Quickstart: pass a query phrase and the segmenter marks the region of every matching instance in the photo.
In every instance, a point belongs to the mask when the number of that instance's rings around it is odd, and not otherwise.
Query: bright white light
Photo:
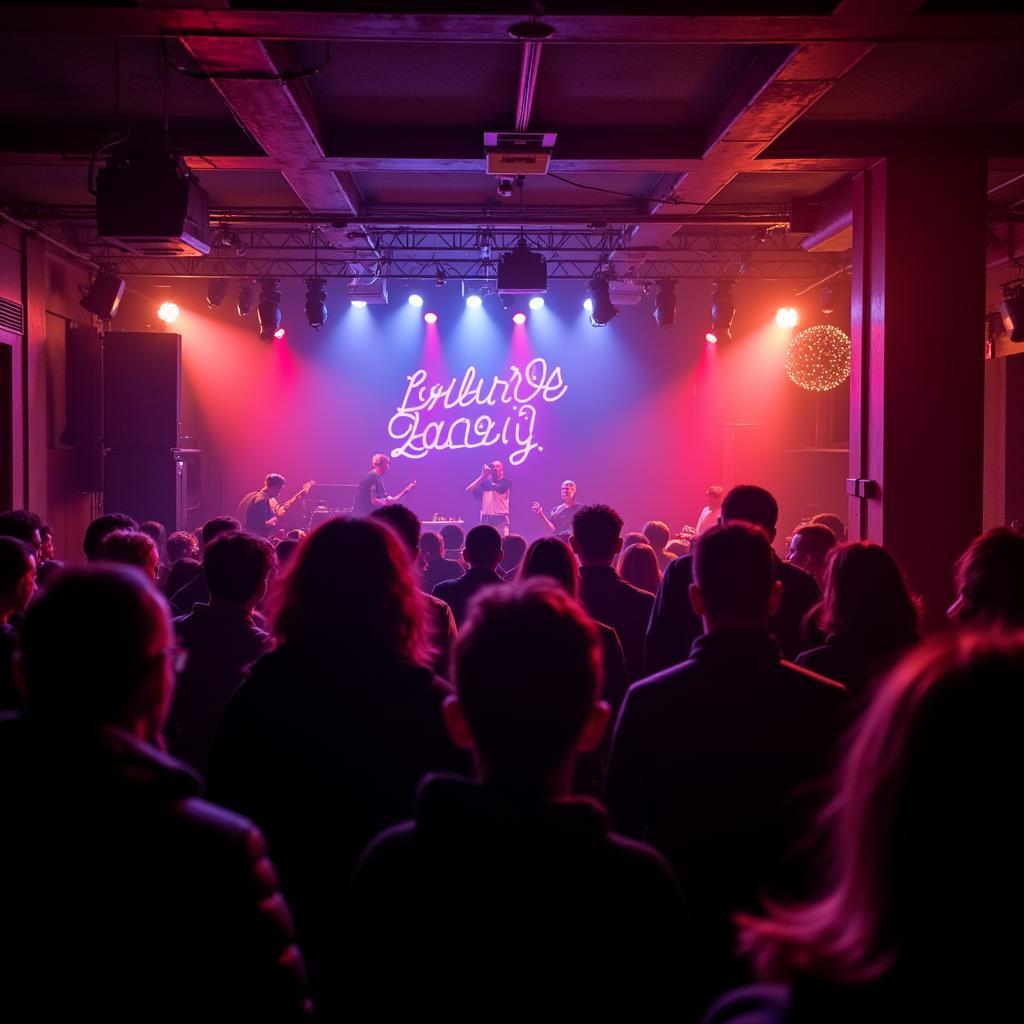
[[[513,322],[517,325],[523,325],[526,321],[526,317],[525,313],[518,312],[513,315]]]
[[[705,336],[707,342],[713,344],[717,344],[718,339],[716,334],[712,332],[707,332]]]
[[[479,309],[482,305],[482,299],[480,295],[472,294],[466,297],[466,306],[470,309]]]
[[[593,305],[592,301],[589,297],[583,301],[583,309],[589,313],[593,313]]]
[[[367,307],[367,300],[356,299],[351,301],[351,306],[355,308],[359,308],[361,309]]]
[[[435,324],[438,319],[438,315],[434,312],[428,312],[424,314],[424,321],[428,324]]]
[[[273,336],[276,340],[280,340],[284,338],[286,333],[284,327],[279,327],[273,332]]]
[[[169,324],[174,322],[179,315],[180,311],[179,306],[173,302],[168,301],[161,304],[158,310],[158,317],[164,322]]]
[[[409,296],[408,301],[412,306],[417,307],[422,307],[424,300],[420,295],[414,293]]]
[[[544,307],[545,302],[544,297],[536,296],[529,299],[529,307],[533,310],[538,310]]]
[[[780,307],[776,314],[776,322],[780,327],[787,328],[791,328],[796,326],[799,320],[798,312],[795,308],[789,307]]]

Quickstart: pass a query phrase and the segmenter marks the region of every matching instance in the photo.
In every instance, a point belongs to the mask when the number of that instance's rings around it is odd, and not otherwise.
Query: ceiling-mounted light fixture
[[[326,301],[325,281],[317,276],[306,280],[305,314],[310,327],[317,331],[324,326],[328,316]]]
[[[176,321],[180,313],[180,308],[174,301],[165,301],[160,304],[157,313],[158,318],[165,323],[170,324]]]
[[[260,338],[267,341],[284,336],[277,333],[281,328],[281,319],[279,281],[275,279],[264,279],[260,285],[261,290],[260,301],[257,307],[257,317],[260,329]]]
[[[799,321],[799,314],[796,308],[792,307],[780,307],[777,311],[775,320],[778,326],[786,329],[795,327]]]
[[[599,271],[588,281],[587,288],[591,304],[590,317],[591,326],[606,326],[619,312],[619,308],[612,304],[609,295],[609,279],[604,273]]]
[[[733,282],[729,280],[724,280],[716,283],[712,296],[711,317],[711,328],[706,337],[708,341],[714,343],[727,342],[732,339],[731,328],[736,309],[733,301],[732,292]]]
[[[207,303],[209,308],[215,308],[220,306],[226,297],[229,287],[229,280],[220,278],[211,280],[208,285],[207,298]]]
[[[445,267],[439,264],[436,269],[435,278],[435,283],[436,287],[443,287],[447,282],[447,275]]]
[[[666,280],[659,284],[655,297],[654,318],[660,327],[667,327],[672,325],[676,322],[677,306],[674,282]]]
[[[239,316],[242,317],[248,316],[252,311],[254,302],[254,290],[251,283],[247,282],[240,286],[237,294],[236,309]]]

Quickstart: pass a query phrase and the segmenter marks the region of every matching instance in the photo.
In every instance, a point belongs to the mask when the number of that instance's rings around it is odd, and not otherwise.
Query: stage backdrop
[[[676,325],[659,329],[652,317],[653,295],[638,306],[624,305],[611,325],[594,329],[583,307],[583,283],[556,282],[541,310],[528,310],[526,297],[506,310],[493,295],[477,310],[466,309],[458,284],[423,283],[421,309],[405,301],[414,288],[394,282],[389,306],[349,307],[341,281],[328,283],[329,320],[319,333],[306,325],[302,281],[282,281],[283,340],[262,342],[254,316],[237,317],[234,288],[218,309],[206,306],[206,281],[136,281],[116,321],[117,329],[162,329],[154,314],[158,303],[173,297],[182,311],[172,328],[184,337],[184,435],[205,451],[199,518],[233,509],[271,471],[286,475],[285,497],[310,478],[326,484],[355,484],[367,473],[375,451],[392,454],[392,469],[384,481],[391,494],[416,481],[406,501],[423,520],[438,514],[476,523],[480,505],[464,491],[485,460],[501,459],[511,483],[512,529],[533,538],[542,532],[530,505],[536,499],[547,509],[558,503],[561,480],[574,479],[579,502],[608,502],[622,513],[629,531],[651,518],[664,519],[674,531],[698,518],[707,485],[758,482],[775,489],[783,505],[782,534],[807,513],[841,505],[846,457],[839,451],[793,462],[793,453],[820,442],[821,407],[816,397],[795,387],[784,375],[783,356],[790,333],[774,325],[774,310],[793,295],[788,285],[741,281],[735,288],[736,314],[732,345],[711,346],[703,338],[709,324],[711,281],[681,282]],[[519,327],[511,317],[519,309],[528,317]],[[437,312],[436,324],[424,323],[425,312]]]

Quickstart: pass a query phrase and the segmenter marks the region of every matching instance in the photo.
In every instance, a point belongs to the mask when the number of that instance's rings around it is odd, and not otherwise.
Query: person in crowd
[[[681,538],[677,537],[669,542],[666,546],[665,551],[674,558],[691,553],[691,538]],[[660,584],[660,576],[659,578],[659,586]]]
[[[469,603],[473,596],[485,587],[506,582],[496,571],[502,556],[502,536],[493,526],[482,524],[471,529],[466,537],[464,554],[469,567],[464,576],[437,584],[432,591],[433,596],[443,600],[451,609],[457,626],[461,626],[466,617]]]
[[[593,618],[612,627],[618,636],[624,651],[630,682],[643,676],[643,644],[644,632],[654,600],[654,594],[639,589],[623,580],[612,565],[622,546],[621,531],[623,521],[617,512],[606,504],[581,506],[573,521],[573,533],[570,543],[580,562],[580,601]]]
[[[161,589],[165,595],[176,593],[198,577],[202,575],[202,564],[198,559],[189,557],[182,557],[173,562]]]
[[[166,583],[166,579],[170,569],[170,563],[168,559],[166,547],[167,537],[166,530],[162,523],[155,520],[149,520],[140,524],[139,531],[151,537],[156,545],[160,561],[159,562],[157,582],[159,587],[163,589]]]
[[[166,1021],[243,1019],[308,1020],[312,1015],[302,961],[261,833],[250,821],[199,799],[200,779],[162,751],[162,727],[173,692],[176,651],[165,601],[138,571],[121,565],[63,571],[28,611],[23,634],[22,657],[27,713],[0,719],[0,773],[19,784],[5,789],[0,874],[8,881],[0,923],[4,984],[0,1000],[12,1019],[30,1010],[34,1020]]]
[[[339,979],[333,952],[339,924],[335,912],[357,857],[375,833],[411,815],[417,781],[429,771],[466,770],[465,758],[447,738],[440,707],[450,689],[430,672],[429,620],[423,593],[416,586],[408,552],[390,527],[371,518],[335,518],[322,523],[303,541],[274,596],[273,631],[278,647],[258,660],[229,703],[207,765],[210,797],[254,819],[264,831],[280,870],[282,888],[294,908],[300,940],[309,958],[317,1000],[327,1016],[337,1011]]]
[[[689,598],[694,554],[673,560],[664,574],[646,633],[646,671],[654,673],[688,659],[694,641],[702,632],[701,619],[692,608]],[[820,588],[809,574],[775,556],[776,579],[782,584],[781,599],[770,623],[771,631],[779,643],[784,657],[794,659],[804,647],[802,629],[803,618],[820,599]],[[723,524],[744,521],[763,528],[772,542],[775,538],[778,515],[777,501],[766,489],[752,485],[739,485],[728,492],[723,500],[720,515]]]
[[[673,556],[665,551],[666,546],[670,540],[671,534],[669,527],[663,521],[653,520],[645,523],[642,531],[648,543],[655,552],[659,564],[659,568],[662,572],[671,560]]]
[[[427,612],[431,625],[430,639],[435,652],[431,664],[436,674],[443,678],[448,678],[450,655],[457,633],[456,623],[451,608],[442,600],[426,593]],[[390,526],[402,541],[409,555],[414,571],[420,555],[421,525],[416,515],[404,505],[394,504],[374,510],[372,517]]]
[[[556,535],[567,537],[571,534],[573,516],[579,507],[576,502],[576,484],[571,479],[563,481],[560,488],[561,502],[546,513],[539,502],[533,502],[531,508],[544,524],[547,530]]]
[[[659,588],[662,576],[655,551],[647,542],[631,545],[620,554],[618,569],[619,575],[627,582],[641,590],[655,594]]]
[[[23,509],[15,509],[0,512],[0,536],[12,537],[28,545],[37,564],[42,560],[42,549],[43,545],[42,534],[45,524],[41,517],[36,514]]]
[[[97,561],[99,547],[105,537],[115,531],[138,531],[138,523],[128,515],[121,513],[108,513],[93,519],[86,530],[83,541],[83,549],[87,562]]]
[[[705,492],[706,503],[699,516],[694,532],[694,536],[699,536],[717,524],[725,488],[719,485],[710,485]]]
[[[204,574],[200,573],[194,577],[181,588],[177,590],[168,589],[172,611],[176,617],[188,614],[197,602],[209,602],[210,595]],[[212,518],[205,523],[201,531],[203,554],[206,548],[214,539],[223,534],[242,529],[238,519],[226,515]]]
[[[957,599],[948,611],[949,617],[959,625],[998,625],[1014,629],[1024,627],[1024,534],[1011,528],[1000,527],[988,531],[974,540],[959,560],[956,567]]]
[[[819,619],[826,636],[823,644],[802,653],[796,660],[796,664],[843,683],[857,702],[869,696],[872,682],[918,640],[918,609],[898,565],[886,549],[870,541],[839,545],[831,552],[824,580],[824,592]]]
[[[300,545],[300,540],[293,538],[286,538],[278,543],[275,549],[276,562],[278,570],[283,570],[290,562],[293,558]]]
[[[625,533],[623,539],[622,552],[626,551],[632,546],[636,544],[649,544],[647,538],[642,532],[636,531]]]
[[[167,560],[172,565],[182,558],[191,558],[196,559],[199,553],[199,546],[198,541],[193,533],[188,531],[176,531],[169,535],[166,544]]]
[[[243,679],[246,668],[272,647],[271,637],[253,619],[254,609],[265,596],[274,561],[274,548],[265,538],[238,531],[230,531],[214,539],[204,551],[203,571],[210,594],[210,603],[196,602],[191,612],[175,621],[178,641],[189,656],[180,674],[167,728],[168,747],[175,756],[205,774],[209,752],[228,701]]]
[[[427,532],[422,534],[420,539],[421,589],[429,594],[438,583],[461,576],[465,570],[459,562],[446,557],[446,549],[443,537],[439,533]]]
[[[445,558],[456,561],[461,567],[463,572],[468,568],[463,557],[463,551],[465,543],[465,533],[460,525],[453,523],[448,523],[440,528],[439,533],[445,544]]]
[[[136,567],[155,583],[159,579],[160,561],[159,554],[156,544],[151,536],[139,530],[115,530],[104,537],[96,551],[96,560],[130,565]]]
[[[573,600],[578,600],[580,576],[577,560],[568,544],[558,536],[538,539],[532,542],[526,553],[518,576],[520,580],[541,577],[555,580]],[[610,706],[612,722],[618,713],[629,684],[624,653],[614,628],[595,621],[601,645],[602,657],[602,698]],[[598,749],[578,759],[574,788],[576,792],[598,795],[601,790],[611,737],[606,735]]]
[[[502,558],[497,570],[504,580],[510,580],[516,577],[527,548],[527,541],[521,534],[511,533],[503,538],[502,545]]]
[[[53,527],[44,521],[39,527],[41,540],[41,544],[37,558],[36,582],[39,589],[44,589],[56,574],[64,567],[64,563],[56,558],[55,537]]]
[[[594,624],[555,581],[531,579],[489,590],[475,599],[467,628],[460,634],[454,659],[457,694],[444,702],[444,718],[453,740],[473,753],[476,780],[430,775],[419,788],[414,818],[380,834],[356,866],[346,924],[352,959],[352,983],[362,1002],[374,1007],[386,989],[392,1011],[402,1016],[447,1003],[455,1019],[479,1019],[479,1006],[492,1004],[499,992],[504,1014],[528,1016],[541,1001],[553,1013],[591,1014],[628,1005],[634,1013],[663,1011],[667,996],[682,1013],[689,979],[686,917],[676,884],[662,858],[650,848],[612,834],[599,803],[570,797],[574,758],[597,747],[608,721],[609,707],[600,700],[600,650]],[[457,963],[459,999],[451,1002],[452,968]],[[599,985],[580,983],[604,963]]]
[[[903,659],[879,688],[845,754],[829,816],[826,886],[807,903],[769,903],[766,914],[742,918],[743,943],[767,984],[730,995],[706,1016],[706,1024],[781,1024],[797,1020],[852,1024],[870,1021],[993,1021],[1009,1019],[1018,1001],[1018,945],[1009,935],[1019,910],[1019,842],[1011,808],[1019,803],[1019,723],[1023,712],[1024,645],[1019,634],[963,631],[934,638]]]
[[[848,539],[846,525],[840,517],[832,513],[820,513],[815,515],[811,518],[810,523],[814,525],[824,525],[832,531],[836,539],[837,543],[845,543]]]
[[[287,532],[284,539],[293,540],[301,540],[306,536],[308,531],[300,528],[294,528]]]
[[[510,522],[509,509],[511,482],[504,474],[503,463],[498,459],[483,465],[480,475],[466,487],[466,492],[481,501],[480,525],[489,525],[496,529],[501,537],[507,537],[510,532]]]
[[[835,534],[826,525],[808,523],[798,526],[792,536],[785,561],[802,569],[813,577],[820,587],[823,583],[826,564],[830,553],[837,544]]]
[[[23,702],[22,694],[15,680],[14,663],[19,644],[19,632],[12,620],[19,620],[35,592],[36,560],[30,545],[13,537],[0,535],[0,712],[22,708]]]
[[[726,981],[731,960],[730,913],[755,906],[757,894],[765,885],[789,891],[797,884],[798,869],[785,858],[791,846],[802,837],[821,806],[811,785],[825,777],[842,730],[848,697],[842,685],[783,661],[767,623],[780,602],[782,584],[775,577],[775,558],[766,532],[753,524],[732,522],[708,531],[696,541],[690,599],[704,626],[687,661],[632,686],[615,728],[604,796],[617,829],[630,836],[643,837],[668,857],[691,901],[700,939],[709,957],[706,977]]]

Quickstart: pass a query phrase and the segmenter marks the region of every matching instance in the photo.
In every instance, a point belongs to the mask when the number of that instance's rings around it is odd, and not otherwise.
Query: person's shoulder
[[[847,690],[843,684],[812,669],[786,660],[780,660],[779,665],[780,670],[794,683],[804,688],[806,692],[829,699],[842,700],[847,696]]]
[[[388,828],[378,834],[372,839],[359,859],[353,872],[350,885],[355,888],[371,885],[379,878],[401,867],[409,861],[416,846],[416,823],[412,819]]]
[[[787,986],[777,985],[751,985],[731,991],[717,1001],[704,1015],[700,1024],[788,1024],[791,1019],[791,992]]]
[[[638,607],[642,606],[649,610],[655,599],[655,595],[651,592],[640,588],[619,577],[616,586],[625,599]]]
[[[695,662],[684,661],[634,682],[629,688],[626,699],[634,711],[663,703],[667,700],[673,700],[684,693],[684,685],[700,675],[702,670]]]
[[[606,848],[611,858],[632,874],[637,883],[646,887],[672,892],[678,896],[678,885],[674,872],[665,858],[654,848],[644,843],[610,831],[606,837]]]
[[[671,560],[664,569],[663,576],[663,587],[668,583],[686,582],[687,586],[692,579],[692,554],[685,554]]]
[[[776,570],[776,576],[782,582],[783,586],[799,592],[813,595],[817,597],[820,593],[820,589],[814,577],[805,570],[786,561],[780,559],[777,563]]]

